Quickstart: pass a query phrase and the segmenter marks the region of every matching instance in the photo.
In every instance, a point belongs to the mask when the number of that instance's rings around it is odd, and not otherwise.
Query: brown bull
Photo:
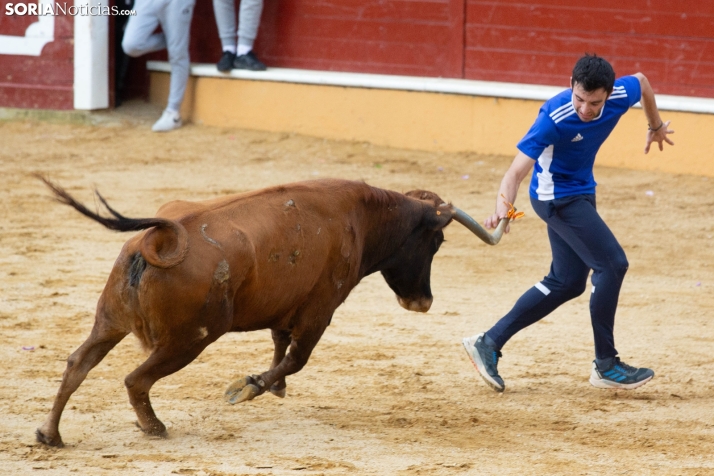
[[[38,176],[52,189],[57,199],[114,231],[143,231],[127,241],[116,261],[98,303],[94,326],[89,337],[69,358],[51,413],[36,433],[38,441],[54,446],[63,446],[58,424],[67,401],[95,365],[129,333],[133,333],[149,353],[147,360],[125,378],[125,384],[141,430],[150,435],[166,435],[166,427],[156,416],[149,401],[149,392],[155,382],[192,362],[206,347],[227,332],[271,328],[275,349],[270,371],[240,379],[229,386],[225,397],[231,404],[249,400],[267,391],[283,397],[286,389],[285,377],[302,369],[338,307],[364,276],[380,271],[404,308],[425,313],[431,306],[430,271],[432,259],[444,240],[442,229],[454,219],[462,223],[489,244],[497,243],[508,221],[504,219],[492,236],[457,208],[447,204],[432,192],[414,191],[405,194],[374,188],[363,183],[339,180],[320,180],[293,184],[199,202],[173,201],[161,207],[155,218],[129,219],[116,212],[97,194],[113,217],[107,218],[88,210],[61,188]]]

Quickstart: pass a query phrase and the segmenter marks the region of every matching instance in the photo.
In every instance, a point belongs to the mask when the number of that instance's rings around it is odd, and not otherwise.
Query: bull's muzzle
[[[397,295],[397,299],[400,305],[405,309],[410,311],[421,312],[427,312],[430,308],[433,302],[433,298],[422,298],[411,300],[402,298]]]

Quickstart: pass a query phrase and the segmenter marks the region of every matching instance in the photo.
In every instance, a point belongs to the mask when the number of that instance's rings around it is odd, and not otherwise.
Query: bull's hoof
[[[252,377],[244,377],[244,378],[237,380],[231,384],[225,392],[224,397],[228,403],[233,404],[240,403],[244,401],[251,400],[261,393],[261,391],[259,387],[253,383],[254,381]]]
[[[64,444],[58,432],[54,437],[47,436],[39,427],[36,431],[36,440],[39,442],[52,447],[63,448]]]
[[[286,396],[286,387],[279,388],[278,384],[273,384],[269,390],[271,394],[275,395],[277,397],[281,398],[285,398]]]
[[[144,433],[149,436],[156,437],[164,438],[168,438],[168,433],[166,427],[160,422],[157,424],[148,425],[147,428],[142,427],[138,421],[135,421],[135,425]]]
[[[244,377],[237,380],[230,384],[226,390],[223,397],[227,400],[232,396],[241,391],[247,385],[252,383],[252,379],[249,377]]]

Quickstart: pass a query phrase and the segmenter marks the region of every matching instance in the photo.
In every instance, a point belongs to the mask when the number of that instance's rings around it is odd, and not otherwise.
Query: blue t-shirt
[[[593,166],[597,152],[625,112],[640,100],[641,88],[639,80],[632,75],[616,79],[613,91],[607,100],[598,117],[589,122],[581,121],[573,106],[572,89],[566,90],[545,102],[534,124],[517,146],[520,151],[536,161],[530,186],[530,196],[542,201],[574,195],[587,194],[594,194],[596,185],[593,175]]]

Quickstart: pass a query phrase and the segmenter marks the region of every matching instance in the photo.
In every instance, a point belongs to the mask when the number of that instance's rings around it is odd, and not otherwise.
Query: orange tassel
[[[504,198],[504,203],[508,205],[510,207],[507,213],[507,218],[511,219],[510,220],[510,221],[514,221],[521,218],[525,216],[525,212],[517,212],[515,206],[514,208],[513,204],[505,200],[505,197],[502,193],[500,197]]]

